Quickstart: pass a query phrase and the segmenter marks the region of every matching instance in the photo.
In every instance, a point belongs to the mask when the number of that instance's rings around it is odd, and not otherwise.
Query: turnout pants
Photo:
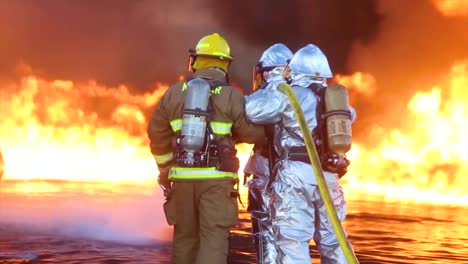
[[[238,212],[237,195],[237,191],[233,187],[234,185],[232,180],[205,180],[203,181],[178,181],[173,183],[172,189],[164,205],[164,209],[168,223],[174,226],[172,263],[177,264],[221,264],[227,262],[229,229],[237,223]]]
[[[321,264],[343,264],[347,263],[345,256],[338,242],[317,185],[315,181],[315,176],[311,165],[297,161],[291,161],[283,160],[280,163],[276,180],[273,184],[272,201],[272,224],[278,252],[277,263],[286,264],[310,264],[309,245],[309,240],[314,239],[321,256]],[[342,189],[339,184],[338,175],[324,171],[324,176],[335,208],[340,221],[344,221],[346,216],[346,203],[344,198]]]
[[[275,263],[276,255],[276,251],[272,229],[271,219],[269,213],[269,194],[268,190],[251,187],[248,194],[248,210],[251,215],[252,231],[256,253],[257,264],[262,264]],[[255,181],[257,176],[253,175]]]

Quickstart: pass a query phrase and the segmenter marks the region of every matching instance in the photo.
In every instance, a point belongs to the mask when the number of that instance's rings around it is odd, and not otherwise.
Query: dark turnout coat
[[[210,124],[215,137],[216,142],[225,144],[246,143],[254,144],[263,142],[265,138],[263,128],[248,122],[245,117],[245,103],[244,96],[237,90],[226,83],[226,77],[225,73],[218,69],[209,68],[197,70],[193,77],[206,79],[210,84],[212,89],[210,99],[212,110]],[[182,116],[187,86],[187,82],[180,82],[170,87],[162,97],[158,103],[149,123],[148,132],[151,151],[159,167],[175,159],[173,154],[175,138],[182,128]],[[169,179],[174,180],[191,180],[233,178],[237,178],[236,173],[218,171],[214,167],[200,168],[178,168],[177,166],[172,168],[169,174]]]

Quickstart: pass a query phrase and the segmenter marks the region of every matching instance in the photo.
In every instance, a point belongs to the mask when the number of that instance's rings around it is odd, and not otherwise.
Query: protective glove
[[[236,150],[233,146],[220,144],[218,146],[218,155],[219,161],[216,167],[219,171],[231,172],[235,172],[236,174],[239,169],[239,160],[236,156],[237,151]]]
[[[162,165],[158,165],[159,172],[160,172],[158,176],[158,183],[163,192],[164,196],[167,197],[171,189],[171,183],[168,178],[169,171],[170,169],[173,165],[170,161],[169,163]]]

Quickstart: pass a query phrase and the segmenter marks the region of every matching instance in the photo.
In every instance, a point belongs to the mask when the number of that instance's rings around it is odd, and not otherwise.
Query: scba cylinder
[[[190,155],[200,150],[204,146],[208,114],[208,108],[210,92],[210,86],[208,82],[202,79],[197,78],[192,80],[187,83],[183,113],[181,137],[181,145],[184,149]]]
[[[327,128],[327,141],[329,150],[334,153],[339,155],[343,155],[350,150],[352,141],[351,126],[351,115],[349,111],[348,93],[345,87],[338,84],[334,84],[326,88],[325,97],[325,107],[326,113],[325,113]]]

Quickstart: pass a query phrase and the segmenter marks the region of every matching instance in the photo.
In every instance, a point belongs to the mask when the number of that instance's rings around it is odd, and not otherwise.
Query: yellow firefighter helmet
[[[201,38],[194,49],[190,49],[189,52],[194,56],[208,56],[217,57],[218,59],[225,60],[225,59],[232,60],[233,58],[230,53],[230,47],[226,40],[221,36],[217,32],[212,34],[208,35]]]

